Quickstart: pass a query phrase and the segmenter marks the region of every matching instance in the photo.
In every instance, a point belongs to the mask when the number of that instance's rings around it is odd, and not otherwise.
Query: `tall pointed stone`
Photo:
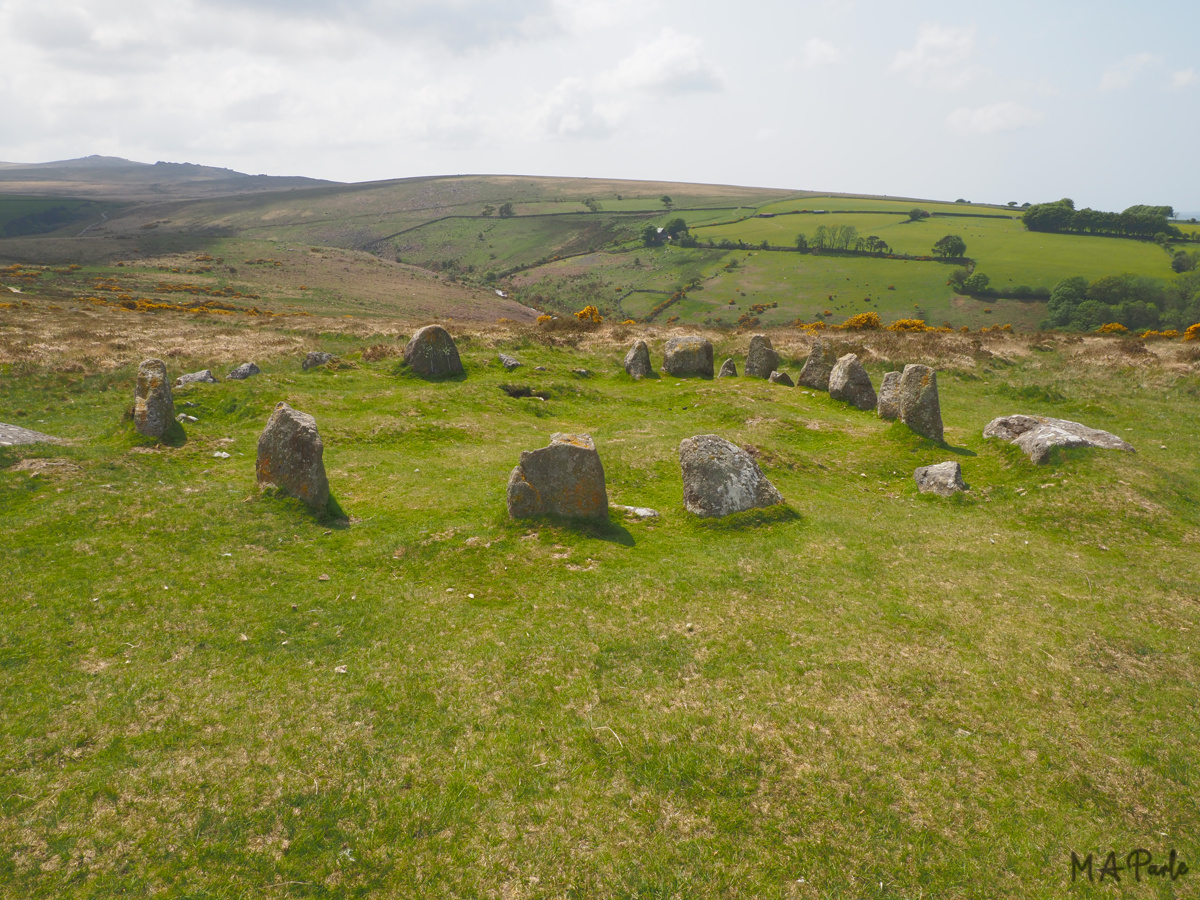
[[[777,369],[779,364],[779,355],[772,347],[769,337],[759,334],[751,337],[744,373],[748,377],[769,379],[771,373]]]
[[[856,354],[851,353],[839,358],[829,377],[829,392],[831,397],[851,404],[862,410],[875,409],[877,402],[877,397],[869,377]]]
[[[829,391],[829,380],[833,369],[837,362],[836,354],[822,339],[818,338],[815,343],[798,377],[799,385],[813,389],[825,391]]]
[[[897,401],[900,419],[913,431],[937,443],[944,442],[943,424],[941,416],[936,374],[932,368],[918,364],[910,364],[905,367],[900,380],[897,396]]]
[[[173,398],[164,362],[158,359],[145,359],[139,366],[135,388],[134,421],[136,431],[148,437],[161,438],[169,427],[174,418]]]

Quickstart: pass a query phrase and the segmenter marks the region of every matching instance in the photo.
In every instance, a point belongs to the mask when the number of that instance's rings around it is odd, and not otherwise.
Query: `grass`
[[[468,374],[460,381],[425,383],[387,358],[368,363],[357,351],[384,338],[350,322],[254,324],[277,349],[256,378],[176,391],[197,418],[180,447],[154,449],[122,416],[132,397],[133,366],[68,372],[27,361],[0,380],[0,418],[66,437],[68,444],[0,449],[0,515],[6,523],[6,590],[0,602],[0,892],[13,896],[107,896],[121,891],[213,896],[832,897],[1062,897],[1071,853],[1143,847],[1196,859],[1197,581],[1196,370],[1187,356],[1129,357],[1118,338],[1056,343],[1044,353],[1013,337],[863,335],[871,374],[920,359],[939,366],[947,447],[813,393],[744,380],[629,380],[619,365],[626,344],[645,333],[657,364],[667,330],[572,333],[453,325]],[[661,519],[594,526],[506,519],[503,485],[521,450],[545,445],[552,431],[588,431],[601,449],[611,502],[657,507]],[[753,448],[789,507],[710,523],[683,511],[676,450],[680,438],[712,431]],[[317,417],[333,492],[350,523],[319,519],[294,500],[254,489],[254,441],[278,399]],[[989,418],[1018,411],[1061,415],[1118,432],[1139,453],[1071,453],[1042,468],[979,435]],[[972,492],[947,502],[916,494],[913,467],[958,458]],[[322,346],[350,357],[355,369],[299,371],[303,350]],[[788,331],[774,336],[793,375],[806,345]],[[718,354],[744,359],[746,337],[715,333]],[[171,374],[213,363],[186,345]],[[15,464],[49,457],[69,462],[32,476]],[[551,399],[509,398],[501,385],[526,385]],[[510,374],[495,361],[500,349],[526,363]]]

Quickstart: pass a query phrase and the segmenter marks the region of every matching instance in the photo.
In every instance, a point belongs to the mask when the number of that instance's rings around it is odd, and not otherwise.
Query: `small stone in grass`
[[[330,576],[327,574],[321,574],[318,578],[319,581],[325,582],[330,581]]]
[[[221,451],[217,451],[212,454],[213,458],[224,459],[229,459],[231,455],[227,452]]]
[[[347,666],[345,665],[335,666],[334,672],[338,674],[347,674]]]

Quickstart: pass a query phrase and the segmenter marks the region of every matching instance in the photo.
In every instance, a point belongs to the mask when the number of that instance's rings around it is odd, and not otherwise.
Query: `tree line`
[[[1109,275],[1090,281],[1082,277],[1071,277],[1058,282],[1051,293],[1048,305],[1048,317],[1042,324],[1046,327],[1078,331],[1093,331],[1105,324],[1116,322],[1131,330],[1168,328],[1182,330],[1200,321],[1200,269],[1192,269],[1169,281],[1157,278],[1129,274]]]
[[[1022,215],[1022,221],[1030,231],[1058,233],[1072,233],[1123,236],[1155,240],[1160,234],[1168,238],[1180,239],[1185,237],[1182,232],[1168,221],[1175,213],[1171,206],[1134,205],[1119,213],[1098,211],[1088,208],[1076,210],[1073,200],[1065,198],[1055,202],[1031,205]]]

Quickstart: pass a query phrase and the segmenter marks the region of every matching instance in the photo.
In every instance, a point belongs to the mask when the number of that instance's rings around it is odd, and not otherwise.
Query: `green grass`
[[[1062,897],[1072,851],[1176,847],[1189,864],[1197,857],[1197,574],[1197,375],[1087,364],[1056,352],[974,363],[940,375],[948,448],[821,396],[744,380],[628,380],[617,349],[587,351],[487,333],[460,342],[467,378],[427,384],[386,360],[349,371],[300,373],[298,359],[261,360],[262,377],[177,391],[198,418],[180,447],[149,453],[122,414],[131,401],[132,370],[92,376],[34,372],[0,379],[0,418],[67,437],[68,445],[0,449],[0,517],[5,523],[5,590],[0,602],[0,894],[25,897],[164,892],[173,895],[643,897]],[[611,502],[659,508],[660,520],[593,527],[506,519],[503,485],[521,450],[545,445],[552,431],[589,431],[601,449]],[[700,522],[683,511],[676,449],[680,438],[710,431],[754,447],[789,509]],[[255,438],[279,399],[317,416],[333,493],[350,523],[315,518],[297,502],[253,486]],[[1062,415],[1121,433],[1139,453],[1074,452],[1041,469],[979,435],[989,418],[1017,411]],[[957,458],[973,491],[948,503],[915,494],[913,467]],[[32,476],[9,467],[31,457],[61,457],[79,468]],[[551,398],[510,400],[500,383],[528,384]],[[526,362],[511,374],[494,362],[497,346]],[[171,374],[206,366],[204,359],[175,359]],[[743,361],[744,338],[717,347]]]

